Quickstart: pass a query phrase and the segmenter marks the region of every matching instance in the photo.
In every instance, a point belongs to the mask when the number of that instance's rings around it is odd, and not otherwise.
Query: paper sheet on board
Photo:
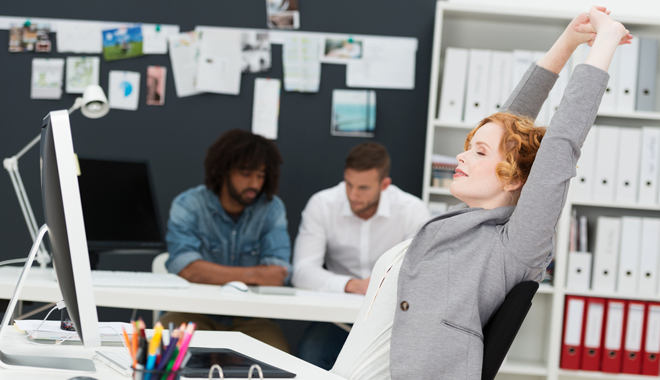
[[[310,92],[318,92],[319,88],[321,72],[321,63],[319,59],[319,38],[314,36],[304,35],[291,35],[286,37],[283,48],[284,89],[287,91]]]
[[[99,85],[99,77],[100,57],[85,57],[71,56],[66,58],[66,93],[78,93],[82,94],[85,88],[90,85]]]
[[[242,32],[233,30],[204,29],[200,31],[200,44],[197,71],[196,90],[224,94],[238,95],[240,92],[241,70],[241,40]]]
[[[142,48],[143,54],[167,54],[168,50],[168,37],[178,34],[180,31],[179,25],[169,26],[163,26],[159,24],[143,24],[142,27],[143,44]]]
[[[110,71],[109,78],[109,104],[110,108],[128,110],[132,110],[134,111],[138,109],[140,84],[140,73],[136,72],[122,71]]]
[[[278,131],[278,122],[280,103],[281,80],[277,79],[255,78],[255,84],[252,123],[252,132],[269,139],[277,139]]]
[[[199,33],[194,31],[190,31],[170,36],[169,41],[169,49],[176,92],[178,97],[185,97],[200,94],[203,92],[195,89],[195,83],[197,75],[197,62],[199,54]]]
[[[415,69],[417,46],[417,40],[385,39],[364,39],[364,56],[362,60],[352,60],[347,63],[346,80],[346,86],[351,87],[406,89],[414,90],[415,80]]]
[[[34,58],[32,61],[31,98],[32,99],[60,99],[62,92],[63,73],[64,67],[64,59]]]
[[[98,54],[102,53],[103,46],[102,39],[102,31],[103,27],[101,23],[96,22],[74,21],[58,21],[56,34],[57,48],[58,53],[77,53]]]

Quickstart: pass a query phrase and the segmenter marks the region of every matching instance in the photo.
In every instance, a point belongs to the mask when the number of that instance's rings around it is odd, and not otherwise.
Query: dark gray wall
[[[203,181],[202,161],[207,148],[218,135],[231,128],[250,129],[255,76],[282,78],[281,45],[273,45],[273,69],[267,74],[243,75],[240,96],[209,94],[177,99],[172,74],[168,69],[166,102],[164,107],[146,106],[144,81],[147,65],[171,66],[168,55],[155,55],[119,61],[101,63],[101,86],[107,89],[108,70],[128,70],[142,73],[142,90],[138,112],[113,110],[101,120],[88,120],[78,112],[70,116],[77,154],[107,157],[148,159],[151,164],[161,214],[165,223],[171,201],[178,193]],[[416,37],[419,41],[417,57],[415,90],[377,90],[377,123],[375,140],[386,145],[392,157],[392,176],[394,183],[407,192],[421,197],[424,147],[428,101],[435,0],[416,0],[404,2],[391,0],[301,0],[301,30],[326,32]],[[287,208],[291,238],[295,239],[302,209],[313,193],[336,184],[342,179],[343,159],[351,147],[368,139],[330,136],[331,90],[345,87],[345,65],[323,65],[320,92],[308,94],[282,92],[277,145],[284,157],[280,194]],[[191,30],[197,25],[210,25],[266,29],[265,0],[145,1],[97,1],[81,0],[55,1],[35,0],[26,2],[4,2],[1,15],[176,24],[184,31]],[[71,107],[75,95],[64,93],[61,100],[30,100],[31,59],[35,57],[64,57],[59,54],[11,53],[0,47],[0,158],[13,155],[39,132],[42,119],[49,111]],[[0,172],[0,260],[26,256],[31,244],[8,174]],[[43,223],[40,200],[38,149],[34,149],[20,160],[21,172],[39,224]],[[102,267],[128,269],[149,270],[150,257],[135,257],[129,261],[110,256],[101,260]],[[8,41],[8,31],[0,31],[0,41]]]

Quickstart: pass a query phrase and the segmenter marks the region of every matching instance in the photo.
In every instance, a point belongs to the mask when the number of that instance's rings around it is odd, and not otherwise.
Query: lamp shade
[[[82,100],[81,111],[84,116],[88,118],[99,118],[105,116],[109,110],[109,104],[102,88],[97,85],[89,85],[84,89]]]

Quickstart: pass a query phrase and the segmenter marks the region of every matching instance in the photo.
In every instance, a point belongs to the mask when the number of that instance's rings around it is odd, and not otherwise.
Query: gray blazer
[[[606,72],[593,66],[583,64],[576,68],[566,89],[562,101],[549,126],[517,205],[487,210],[462,204],[426,223],[415,236],[403,261],[398,280],[397,307],[392,331],[390,359],[392,379],[418,379],[477,380],[481,378],[483,347],[482,328],[515,285],[526,280],[540,281],[553,256],[555,228],[566,199],[570,179],[576,175],[576,165],[582,145],[592,125],[609,77]],[[505,105],[503,110],[535,119],[558,75],[533,64],[528,70]]]

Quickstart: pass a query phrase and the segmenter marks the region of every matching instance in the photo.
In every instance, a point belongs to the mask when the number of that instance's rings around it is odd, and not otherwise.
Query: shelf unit
[[[452,205],[460,202],[450,195],[449,189],[431,187],[431,155],[436,154],[454,156],[462,151],[465,136],[477,124],[458,122],[446,122],[439,119],[439,101],[445,51],[447,47],[472,48],[510,51],[515,49],[536,50],[548,50],[576,14],[570,13],[483,6],[438,1],[436,12],[424,169],[423,198],[424,202],[441,201]],[[559,368],[561,340],[563,329],[564,299],[567,294],[601,297],[652,300],[660,300],[660,296],[652,297],[627,296],[619,294],[605,294],[591,291],[577,292],[565,288],[566,268],[571,209],[575,207],[589,215],[590,236],[595,229],[595,215],[621,216],[630,214],[660,217],[660,205],[646,205],[585,201],[573,201],[570,191],[567,202],[557,227],[555,259],[554,285],[542,284],[533,301],[533,305],[497,376],[497,380],[540,379],[554,380],[593,379],[605,379],[630,380],[651,378],[643,376],[582,371],[567,371]],[[595,124],[625,127],[660,126],[660,112],[609,113],[599,113]],[[620,19],[634,36],[651,36],[660,39],[660,20],[638,18]],[[660,96],[655,109],[660,111]]]

